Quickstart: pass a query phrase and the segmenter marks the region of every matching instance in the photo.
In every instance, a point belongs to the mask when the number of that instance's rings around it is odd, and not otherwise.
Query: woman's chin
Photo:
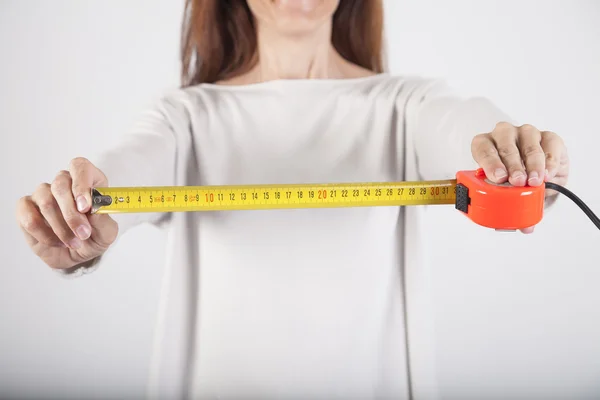
[[[326,21],[330,20],[337,9],[340,0],[246,0],[254,16],[259,23],[270,27],[283,34],[301,34],[308,33],[319,28]]]
[[[322,0],[271,0],[279,10],[296,13],[304,13],[309,14],[315,11],[318,7],[325,2]]]

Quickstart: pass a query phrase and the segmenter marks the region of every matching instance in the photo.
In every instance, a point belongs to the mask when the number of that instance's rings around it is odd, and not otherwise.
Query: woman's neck
[[[258,50],[258,63],[255,69],[261,81],[265,81],[277,79],[321,79],[339,77],[340,73],[339,68],[340,60],[336,57],[337,53],[331,43],[331,24],[324,24],[317,30],[308,35],[296,36],[286,36],[259,26],[257,30]]]
[[[323,25],[317,30],[308,35],[285,35],[271,30],[267,27],[257,26],[257,63],[251,70],[244,74],[219,83],[231,85],[240,85],[264,82],[281,79],[335,79],[352,78],[373,75],[373,72],[350,63],[339,54],[331,43],[331,23]]]

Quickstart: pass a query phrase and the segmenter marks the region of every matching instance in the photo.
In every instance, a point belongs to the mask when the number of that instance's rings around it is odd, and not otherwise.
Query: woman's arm
[[[482,97],[466,98],[458,97],[445,83],[437,82],[430,86],[420,99],[413,121],[414,148],[418,158],[418,170],[424,179],[448,179],[453,178],[458,170],[473,169],[479,167],[472,154],[471,147],[474,136],[483,133],[492,132],[497,123],[502,122],[514,123],[510,117],[488,100]]]
[[[120,138],[116,145],[91,160],[107,177],[109,186],[113,187],[128,186],[168,186],[175,185],[176,177],[176,155],[185,150],[181,148],[184,142],[178,139],[176,129],[177,125],[183,125],[179,118],[184,117],[180,111],[180,105],[172,99],[168,98],[159,101],[152,107],[144,111],[131,129]],[[133,214],[115,214],[113,218],[118,219],[121,234],[132,227],[141,223],[149,223],[158,224],[166,218],[166,214],[142,213]]]
[[[110,187],[127,186],[171,186],[177,184],[178,163],[177,155],[186,152],[189,145],[188,132],[189,123],[183,101],[181,95],[165,97],[143,113],[132,128],[120,138],[116,145],[96,157],[92,157],[89,161],[104,174]],[[134,226],[144,223],[159,225],[168,220],[168,214],[150,213],[110,215],[118,224],[118,238]],[[103,256],[101,255],[67,269],[56,269],[64,275],[75,276],[94,271]],[[89,202],[89,187],[82,188]]]
[[[412,129],[413,142],[418,164],[418,170],[423,179],[452,179],[458,170],[484,168],[489,178],[500,183],[507,180],[514,185],[521,186],[526,184],[537,185],[542,183],[547,169],[547,180],[565,185],[568,177],[568,160],[565,147],[560,137],[552,132],[541,132],[531,125],[518,125],[505,113],[484,97],[460,98],[442,83],[430,85],[420,98]],[[546,208],[552,205],[557,198],[556,193],[548,191],[546,199]],[[495,172],[501,170],[505,173],[494,176]],[[536,180],[534,171],[541,177]]]

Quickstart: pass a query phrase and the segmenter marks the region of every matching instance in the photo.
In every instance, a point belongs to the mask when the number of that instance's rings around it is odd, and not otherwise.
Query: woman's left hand
[[[527,124],[517,127],[505,122],[497,123],[494,130],[490,133],[480,134],[474,137],[471,147],[473,158],[485,172],[487,178],[496,183],[503,183],[507,181],[514,186],[539,186],[545,181],[553,182],[562,185],[566,185],[569,173],[569,160],[566,147],[561,137],[552,132],[539,130],[535,127]],[[546,201],[551,201],[558,192],[546,190]],[[533,233],[533,227],[521,230],[524,233]]]

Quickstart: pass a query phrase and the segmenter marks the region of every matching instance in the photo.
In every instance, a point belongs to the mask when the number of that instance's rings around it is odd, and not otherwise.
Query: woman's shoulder
[[[437,77],[430,77],[419,75],[398,74],[388,73],[381,73],[372,76],[350,80],[347,86],[349,90],[355,91],[358,94],[372,101],[391,103],[395,104],[397,108],[404,108],[407,104],[416,103],[421,103],[431,99],[448,96],[457,96],[456,90],[450,86],[445,79]]]
[[[418,75],[398,74],[382,74],[382,80],[376,84],[394,89],[396,94],[400,97],[426,96],[428,95],[451,91],[447,81],[441,78],[435,77],[430,77]]]
[[[201,85],[181,87],[173,87],[161,90],[159,93],[149,100],[145,107],[146,112],[150,112],[159,115],[164,119],[169,120],[175,120],[189,119],[193,115],[198,115],[211,108],[207,103],[211,100]]]
[[[163,92],[155,102],[164,112],[194,114],[213,109],[223,102],[227,102],[229,106],[245,104],[244,101],[256,103],[258,99],[266,105],[270,99],[276,102],[283,101],[287,98],[302,98],[317,99],[321,102],[329,100],[335,101],[336,96],[346,96],[350,94],[356,96],[361,96],[374,101],[388,101],[402,103],[413,98],[424,99],[429,97],[452,92],[445,80],[414,75],[406,75],[383,72],[339,79],[287,79],[275,80],[257,83],[236,85],[225,85],[214,83],[202,83],[185,87],[174,88]]]

